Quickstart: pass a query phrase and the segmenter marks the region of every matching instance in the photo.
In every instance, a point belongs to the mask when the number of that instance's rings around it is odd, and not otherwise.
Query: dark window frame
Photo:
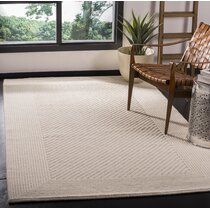
[[[66,43],[62,43],[62,30],[61,32],[62,26],[62,2],[60,1],[5,1],[1,1],[0,4],[9,4],[32,3],[56,3],[56,43],[52,43],[20,44],[10,44],[6,45],[2,44],[0,46],[0,53],[4,53],[25,52],[38,52],[61,51],[74,51],[97,50],[111,50],[116,49],[122,46],[122,34],[118,29],[118,28],[122,29],[122,27],[118,22],[117,20],[122,18],[123,16],[123,1],[114,2],[115,4],[115,18],[114,41],[112,42],[98,42]]]

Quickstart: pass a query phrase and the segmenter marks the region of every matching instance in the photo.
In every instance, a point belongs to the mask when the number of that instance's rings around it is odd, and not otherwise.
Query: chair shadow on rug
[[[210,45],[209,46],[210,38],[210,26],[204,23],[200,23],[196,30],[185,51],[180,62],[178,63],[170,62],[170,64],[143,64],[135,63],[135,59],[136,51],[142,48],[147,46],[152,47],[169,46],[173,45],[187,41],[187,40],[176,42],[159,45],[157,44],[146,45],[138,44],[133,44],[131,48],[130,65],[129,85],[128,92],[127,110],[130,110],[132,94],[133,87],[135,75],[136,75],[141,79],[157,87],[159,90],[168,92],[168,101],[166,117],[165,126],[165,134],[167,134],[168,130],[172,107],[173,101],[175,97],[182,98],[191,98],[191,92],[195,76],[195,72],[209,67]]]
[[[162,121],[166,121],[165,120],[164,118],[152,115],[151,115],[137,111],[133,110],[130,110],[131,112],[139,114],[146,116],[147,116],[153,119],[157,119]],[[188,126],[184,123],[177,122],[173,120],[171,120],[171,123],[181,126],[187,127]]]

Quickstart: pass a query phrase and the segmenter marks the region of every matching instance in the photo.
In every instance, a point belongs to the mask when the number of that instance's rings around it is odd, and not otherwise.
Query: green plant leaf
[[[146,40],[147,40],[148,37],[152,36],[153,32],[160,26],[158,26],[149,28],[148,29],[143,35],[143,39]]]
[[[155,34],[147,38],[145,42],[147,43],[151,41],[152,39],[158,35],[159,34]]]
[[[150,13],[147,13],[141,22],[141,28],[143,26],[145,22],[147,17],[149,14]]]
[[[123,22],[119,20],[119,22],[123,27],[124,29],[125,30],[120,32],[128,39],[129,43],[134,44],[132,43],[139,44],[146,44],[151,41],[151,40],[157,36],[157,34],[153,35],[154,31],[159,27],[159,25],[155,25],[155,15],[151,15],[150,17],[148,12],[142,19],[138,16],[136,16],[132,9],[132,18],[131,22],[122,17]],[[147,48],[144,46],[138,46],[136,49],[136,53],[141,55],[145,54]]]
[[[133,40],[129,38],[125,32],[123,32],[118,26],[118,29],[128,40],[130,44],[133,44]]]
[[[119,21],[127,31],[130,35],[131,34],[133,42],[134,43],[138,42],[137,41],[137,37],[134,31],[134,29],[130,23],[124,18],[123,18],[125,22],[125,25],[123,22]],[[127,36],[126,37],[127,39]]]
[[[137,29],[138,25],[138,22],[132,9],[133,24],[133,28],[136,29]],[[137,33],[137,30],[134,31]]]

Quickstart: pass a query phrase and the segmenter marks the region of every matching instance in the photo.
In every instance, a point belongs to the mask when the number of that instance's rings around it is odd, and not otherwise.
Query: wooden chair
[[[137,47],[143,45],[136,44],[132,45],[131,49],[130,64],[130,70],[128,94],[128,99],[127,110],[130,110],[134,78],[137,74],[139,78],[155,86],[160,90],[168,92],[168,101],[166,117],[165,128],[165,134],[167,134],[168,130],[171,112],[174,97],[191,98],[191,91],[195,74],[195,70],[197,69],[201,70],[205,68],[209,67],[210,61],[210,26],[204,23],[200,23],[195,32],[186,49],[180,62],[179,63],[171,62],[168,64],[143,64],[135,63],[135,59],[134,57]],[[187,40],[170,43],[159,45],[157,44],[145,45],[151,47],[170,46],[176,44],[186,41]]]

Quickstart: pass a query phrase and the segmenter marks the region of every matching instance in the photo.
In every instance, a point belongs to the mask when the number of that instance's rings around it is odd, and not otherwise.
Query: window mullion
[[[56,37],[57,43],[59,46],[62,42],[62,2],[57,2],[56,7]]]

